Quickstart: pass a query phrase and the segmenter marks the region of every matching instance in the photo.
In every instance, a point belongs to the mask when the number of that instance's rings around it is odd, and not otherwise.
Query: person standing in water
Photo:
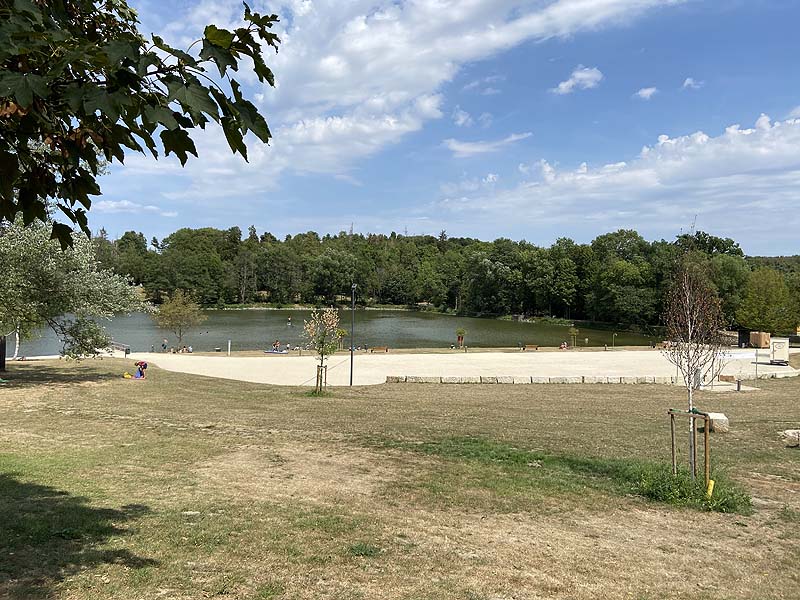
[[[287,326],[291,327],[292,325],[292,318],[293,317],[289,316],[287,322]]]

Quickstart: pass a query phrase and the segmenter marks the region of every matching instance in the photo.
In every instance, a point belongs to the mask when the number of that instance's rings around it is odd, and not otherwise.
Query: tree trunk
[[[14,333],[15,333],[15,344],[14,353],[12,357],[12,360],[17,359],[19,354],[20,342],[20,328],[18,325],[17,327]]]
[[[0,336],[0,372],[6,371],[6,336]]]
[[[694,447],[695,439],[694,432],[695,422],[694,418],[689,417],[689,463],[691,476],[694,480],[695,468],[695,451]],[[688,390],[688,408],[691,413],[693,407],[693,402],[694,380]]]

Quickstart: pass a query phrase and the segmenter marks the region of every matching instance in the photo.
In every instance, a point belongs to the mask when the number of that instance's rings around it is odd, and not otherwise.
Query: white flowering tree
[[[328,356],[335,353],[338,348],[340,339],[339,316],[338,309],[330,308],[312,311],[309,319],[304,321],[304,336],[308,340],[309,346],[316,353],[319,364],[317,371],[317,377],[316,392],[322,392],[321,374]]]
[[[51,238],[51,226],[37,221],[26,226],[20,220],[0,226],[0,337],[16,333],[15,356],[18,352],[19,340],[43,326],[49,326],[63,343],[62,354],[74,357],[92,355],[109,346],[110,339],[96,319],[109,319],[115,314],[140,310],[146,307],[137,288],[133,287],[127,279],[98,266],[91,241],[83,234],[73,234],[73,247],[62,251],[59,243]],[[0,365],[6,361],[4,354],[0,359]]]

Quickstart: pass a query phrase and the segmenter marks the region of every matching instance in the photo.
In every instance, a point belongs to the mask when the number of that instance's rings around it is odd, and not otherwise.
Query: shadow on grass
[[[0,389],[17,389],[42,385],[61,385],[91,382],[102,382],[120,378],[123,371],[116,373],[110,371],[110,365],[99,362],[94,362],[98,359],[88,359],[78,362],[63,359],[57,362],[27,361],[19,361],[9,362],[6,371],[0,373],[0,378],[6,381],[0,384]],[[134,366],[127,369],[132,372]]]
[[[56,594],[55,587],[65,578],[84,569],[103,564],[121,564],[133,569],[156,565],[157,561],[139,557],[124,549],[105,550],[98,547],[111,537],[126,534],[119,524],[129,521],[149,512],[147,506],[131,505],[116,509],[95,508],[89,505],[87,500],[50,487],[19,481],[12,476],[0,474],[0,568],[0,597],[12,600],[53,598]]]

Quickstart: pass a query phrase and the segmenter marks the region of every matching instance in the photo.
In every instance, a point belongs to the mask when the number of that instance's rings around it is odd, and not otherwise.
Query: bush
[[[711,498],[707,498],[704,479],[700,478],[693,480],[687,470],[680,470],[675,476],[668,467],[647,465],[642,467],[633,485],[633,492],[649,499],[674,505],[726,513],[745,513],[750,511],[752,507],[750,496],[736,485],[723,476],[716,476],[714,491]]]

